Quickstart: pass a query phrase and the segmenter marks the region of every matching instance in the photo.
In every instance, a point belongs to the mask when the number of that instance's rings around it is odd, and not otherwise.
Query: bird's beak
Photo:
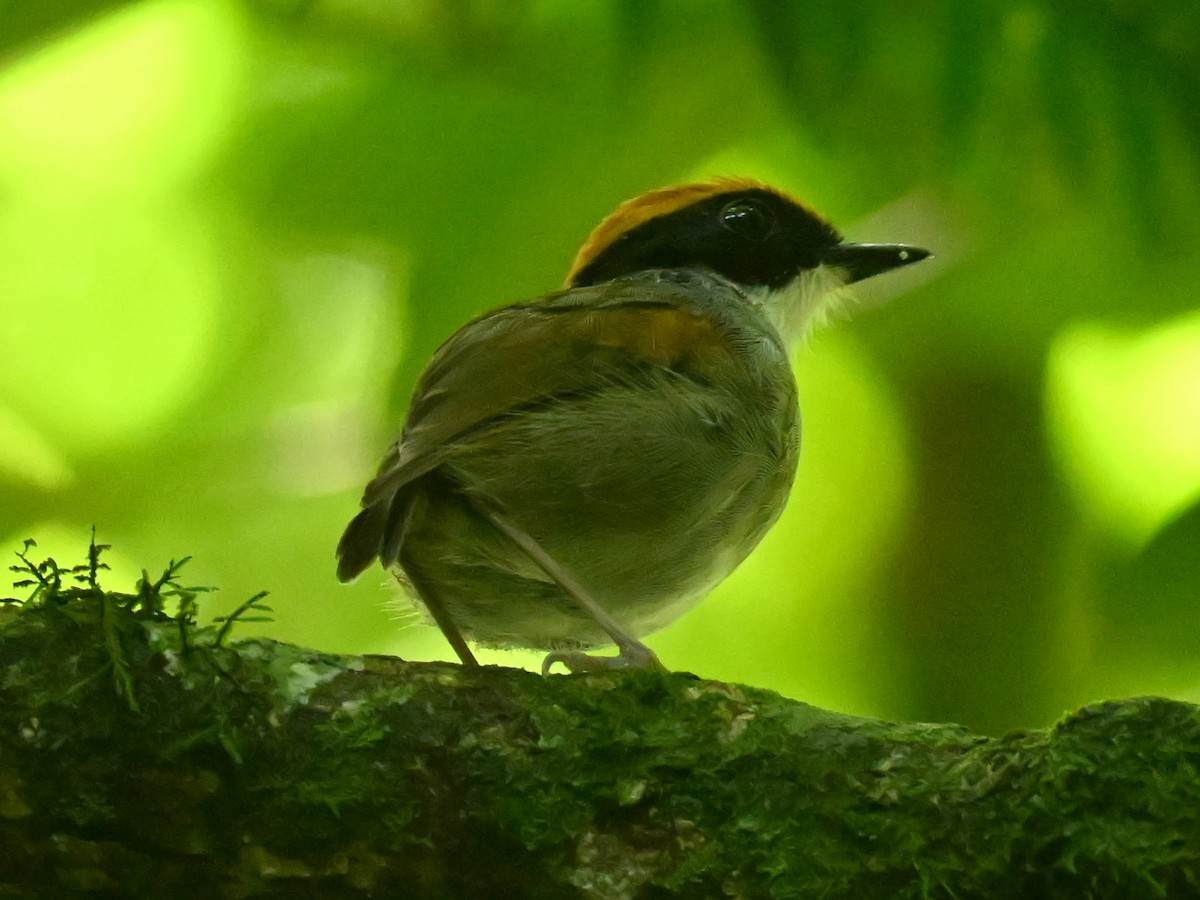
[[[931,256],[930,251],[902,244],[856,244],[840,243],[827,250],[822,261],[827,265],[838,268],[847,273],[846,284],[854,283],[884,272],[918,262]]]

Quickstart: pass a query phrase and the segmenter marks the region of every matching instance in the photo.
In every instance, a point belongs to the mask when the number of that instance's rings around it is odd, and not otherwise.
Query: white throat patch
[[[844,280],[844,273],[839,268],[820,265],[814,269],[804,270],[782,288],[770,289],[764,286],[755,288],[748,292],[751,301],[760,307],[789,347],[806,339],[833,316],[841,313],[853,298]]]

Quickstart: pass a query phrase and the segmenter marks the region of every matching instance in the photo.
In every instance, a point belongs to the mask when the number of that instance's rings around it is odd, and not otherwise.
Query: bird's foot
[[[646,646],[638,642],[634,642],[622,648],[618,656],[593,656],[581,651],[563,650],[552,651],[545,657],[541,669],[543,675],[549,674],[555,663],[561,663],[570,673],[600,672],[637,669],[656,669],[660,671],[667,671],[654,653]]]

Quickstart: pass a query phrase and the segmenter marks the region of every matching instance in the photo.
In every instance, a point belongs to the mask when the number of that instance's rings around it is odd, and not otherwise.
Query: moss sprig
[[[216,589],[208,586],[186,585],[179,574],[192,557],[173,558],[155,579],[144,568],[132,592],[106,590],[101,583],[101,573],[111,569],[102,558],[112,545],[97,543],[93,527],[85,562],[66,568],[51,556],[37,562],[32,554],[37,540],[26,539],[17,554],[18,562],[8,568],[18,576],[12,585],[17,591],[28,590],[27,596],[3,598],[0,602],[26,609],[57,609],[78,621],[98,622],[102,631],[115,690],[133,712],[139,709],[124,646],[133,624],[151,622],[172,622],[178,630],[179,647],[185,657],[197,646],[221,648],[238,623],[271,621],[272,608],[263,602],[269,593],[261,591],[240,604],[230,614],[216,617],[207,625],[198,625],[199,597]]]

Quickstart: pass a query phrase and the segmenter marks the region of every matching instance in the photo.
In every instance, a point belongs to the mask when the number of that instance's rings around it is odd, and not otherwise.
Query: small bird
[[[788,350],[812,325],[838,287],[925,259],[929,251],[901,244],[849,244],[814,210],[783,192],[751,179],[722,178],[654,190],[622,204],[593,231],[575,258],[562,291],[488,312],[463,326],[440,347],[419,378],[402,432],[387,454],[338,546],[338,578],[349,582],[377,560],[396,575],[439,626],[464,665],[478,665],[468,643],[549,650],[542,673],[559,662],[571,671],[662,666],[639,638],[671,622],[702,599],[749,554],[783,511],[797,468],[800,430],[797,391]],[[615,643],[618,656],[593,656],[584,650]]]

